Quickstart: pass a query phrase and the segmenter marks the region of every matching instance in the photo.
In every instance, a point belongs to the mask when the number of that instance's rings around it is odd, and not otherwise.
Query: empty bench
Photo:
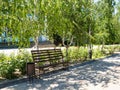
[[[67,68],[68,66],[68,61],[65,61],[62,53],[61,49],[47,49],[43,50],[33,50],[31,51],[32,55],[33,61],[35,64],[35,69],[39,70],[39,75],[42,73],[48,72],[58,69]]]

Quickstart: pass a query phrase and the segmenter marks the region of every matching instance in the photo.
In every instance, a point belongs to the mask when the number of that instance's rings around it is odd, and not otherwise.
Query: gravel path
[[[33,83],[30,83],[26,82],[18,84],[1,89],[2,90],[120,90],[120,53],[117,53],[113,55],[104,59],[99,60],[82,64],[78,64],[74,66],[71,66],[68,71],[67,69],[66,71],[62,70],[61,71],[48,74],[45,75],[40,78],[42,79],[35,79]]]

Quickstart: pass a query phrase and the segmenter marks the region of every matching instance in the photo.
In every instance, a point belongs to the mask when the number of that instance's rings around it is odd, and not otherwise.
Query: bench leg
[[[28,76],[28,79],[29,83],[33,83],[34,77],[35,76]]]
[[[68,63],[63,63],[63,67],[65,68],[62,69],[66,70],[69,70],[69,66]]]
[[[43,75],[44,72],[45,74],[44,68],[39,68],[39,71],[38,76],[40,80],[41,70]]]

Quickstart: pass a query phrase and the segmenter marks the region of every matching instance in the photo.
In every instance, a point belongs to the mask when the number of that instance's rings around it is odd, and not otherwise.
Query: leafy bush
[[[88,56],[88,52],[87,48],[83,47],[82,47],[80,48],[79,49],[79,57],[81,60],[86,60]],[[81,57],[82,58],[80,58],[80,57]]]
[[[113,46],[109,46],[108,49],[109,54],[113,54],[115,51],[115,47]]]
[[[17,77],[14,73],[17,68],[21,73],[23,76],[26,72],[26,63],[27,61],[31,61],[32,59],[30,53],[26,51],[21,51],[23,52],[17,53],[19,54],[15,56],[15,54],[13,53],[9,56],[2,54],[0,54],[0,76],[1,76],[8,79],[12,79]]]
[[[81,61],[86,60],[88,56],[88,52],[86,48],[82,47],[70,47],[68,50],[68,60],[71,62]],[[66,57],[66,50],[64,48],[63,52],[65,57]]]
[[[77,60],[78,58],[78,54],[79,50],[76,48],[70,48],[68,52],[69,52],[68,55],[69,59],[73,60]]]
[[[93,52],[93,59],[99,58],[105,56],[104,52],[97,48],[98,49],[94,49]]]
[[[11,60],[9,61],[5,60],[3,61],[2,61],[0,65],[1,69],[0,71],[0,75],[5,78],[10,79],[16,78],[15,74],[13,74],[15,71],[16,64],[14,63],[17,61]]]
[[[0,53],[0,76],[11,79],[11,78],[14,76],[10,75],[14,70],[13,68],[13,64],[10,63],[13,61],[9,62],[10,60],[10,58],[6,55],[4,53]],[[8,75],[9,75],[9,76],[8,77]]]
[[[104,49],[104,53],[107,54],[112,54],[116,51],[117,47],[115,46],[105,46]]]
[[[32,60],[32,58],[29,52],[25,51],[23,51],[19,53],[16,57],[19,62],[18,63],[18,69],[22,72],[23,76],[26,72],[26,62],[31,62]]]
[[[88,59],[88,48],[84,47],[70,47],[68,50],[68,60],[70,60],[70,62],[83,61]],[[100,50],[102,49],[96,48],[94,50],[93,48],[92,55],[93,59],[94,59],[98,58],[103,57],[105,56],[105,52],[104,54],[103,51]],[[65,57],[66,55],[66,51],[64,48],[63,53]]]
[[[114,47],[114,51],[120,51],[120,46],[118,45],[115,45],[111,47]]]
[[[120,51],[120,45],[118,46],[116,46],[116,51]]]
[[[1,62],[8,59],[8,58],[4,53],[0,53],[0,62]]]

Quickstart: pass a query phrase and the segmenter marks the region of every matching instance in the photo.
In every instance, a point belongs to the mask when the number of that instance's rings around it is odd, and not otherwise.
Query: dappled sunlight
[[[108,58],[104,58],[106,59],[90,62],[86,64],[79,64],[72,66],[69,67],[69,70],[61,70],[56,72],[52,72],[41,76],[40,79],[34,79],[33,83],[28,83],[30,82],[23,83],[16,85],[8,87],[7,90],[21,90],[21,86],[23,88],[25,88],[25,90],[104,90],[110,90],[107,88],[112,88],[116,86],[118,88],[120,88],[120,61],[118,60],[115,61],[111,59],[114,57],[106,57]],[[114,59],[120,57],[118,54],[116,57],[115,55]],[[3,89],[1,90],[5,90],[7,89]],[[110,61],[106,60],[109,59]],[[20,88],[19,86],[20,84]],[[118,90],[117,88],[116,90]]]

